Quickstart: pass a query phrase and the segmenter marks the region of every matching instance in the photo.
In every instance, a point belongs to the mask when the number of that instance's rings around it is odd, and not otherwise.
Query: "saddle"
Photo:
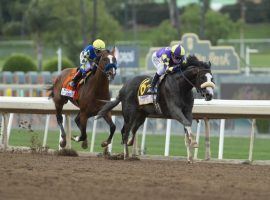
[[[88,72],[85,77],[81,79],[78,83],[76,88],[71,87],[69,84],[72,80],[77,71],[77,69],[75,68],[71,70],[69,74],[68,74],[63,82],[61,91],[61,95],[64,96],[70,97],[76,100],[79,98],[79,94],[78,91],[81,85],[83,85],[88,77],[90,76],[91,72],[91,71]]]

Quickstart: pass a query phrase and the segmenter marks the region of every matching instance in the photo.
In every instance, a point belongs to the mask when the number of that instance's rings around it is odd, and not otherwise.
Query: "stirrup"
[[[69,84],[69,86],[71,86],[73,88],[77,87],[76,86],[75,82],[73,81],[72,80]]]
[[[148,92],[151,94],[156,94],[157,92],[155,88],[149,88]]]

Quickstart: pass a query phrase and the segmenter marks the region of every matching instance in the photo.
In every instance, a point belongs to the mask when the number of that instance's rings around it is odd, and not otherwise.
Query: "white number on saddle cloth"
[[[156,97],[155,93],[154,95],[150,94],[152,95],[148,95],[138,96],[138,99],[139,105],[143,105],[150,104],[154,103],[154,98],[156,98]]]
[[[62,88],[61,91],[61,95],[64,96],[73,97],[75,93],[75,91],[64,88]]]

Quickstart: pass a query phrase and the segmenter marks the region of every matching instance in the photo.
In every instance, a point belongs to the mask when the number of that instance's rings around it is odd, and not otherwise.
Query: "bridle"
[[[117,68],[115,63],[109,63],[105,64],[104,69],[102,69],[99,65],[98,63],[97,66],[97,70],[101,71],[104,76],[108,77],[109,74],[106,72],[108,68],[114,68],[116,71]],[[103,55],[101,55],[100,60],[102,59]]]
[[[208,86],[213,87],[213,89],[215,85],[212,82],[207,84],[204,83],[202,84],[198,87],[196,87],[196,85],[191,82],[189,78],[188,79],[182,70],[180,66],[179,68],[179,71],[181,76],[193,87],[196,88],[197,93],[201,93],[199,94],[203,95],[203,89]],[[197,67],[197,71],[196,82],[196,84],[199,77],[200,71],[210,71],[207,69],[198,69]],[[192,70],[196,67],[193,67],[189,69],[186,71]]]

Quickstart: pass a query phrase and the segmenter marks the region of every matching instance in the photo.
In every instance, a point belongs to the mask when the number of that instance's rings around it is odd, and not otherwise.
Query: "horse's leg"
[[[191,131],[191,127],[186,127],[184,128],[185,132],[185,144],[187,151],[187,159],[189,163],[193,163],[193,155],[194,149],[195,144],[192,144],[192,140],[190,139]],[[194,141],[196,142],[195,139]],[[197,143],[196,144],[197,146]]]
[[[190,116],[192,115],[187,115],[187,118],[182,111],[183,110],[172,102],[169,103],[170,107],[168,107],[170,114],[173,119],[175,119],[184,125],[185,129],[185,141],[187,149],[187,154],[188,154],[187,158],[188,162],[192,162],[191,157],[193,160],[193,149],[191,148],[196,148],[198,147],[197,143],[192,134],[191,129],[192,118]]]
[[[130,140],[128,142],[128,146],[132,146],[133,145],[136,134],[137,131],[140,126],[144,123],[146,116],[144,115],[139,115],[136,119],[133,124],[134,124],[132,128],[132,136]]]
[[[124,131],[123,137],[124,153],[124,160],[128,159],[129,157],[129,153],[128,146],[127,144],[130,130],[132,125],[131,123],[128,123],[123,126],[125,126]]]
[[[79,128],[81,133],[80,136],[75,137],[74,140],[78,142],[82,141],[81,147],[84,149],[88,148],[88,144],[87,139],[86,129],[88,117],[85,113],[80,112],[76,117],[75,121]]]
[[[193,117],[189,117],[191,116],[186,114],[185,116],[181,109],[177,106],[173,104],[169,104],[172,106],[170,107],[169,108],[170,114],[173,119],[175,119],[184,125],[186,134],[187,134],[191,144],[194,147],[192,148],[197,148],[198,146],[196,140],[195,140],[191,130],[192,118]],[[188,116],[186,118],[186,115]]]
[[[76,117],[75,120],[75,122],[78,128],[80,129],[80,112],[79,112]]]
[[[116,127],[112,120],[111,115],[112,114],[108,113],[103,117],[107,123],[110,127],[110,134],[106,141],[103,141],[101,145],[102,147],[106,147],[110,144],[114,134]]]
[[[193,162],[194,148],[198,148],[198,145],[192,133],[192,131],[191,126],[184,126],[185,134],[185,142],[187,150],[187,154],[188,162]],[[192,122],[192,109],[188,109],[186,110],[185,110],[184,114],[186,117],[188,121]]]
[[[62,113],[63,105],[65,104],[59,103],[55,103],[56,110],[56,114],[57,122],[60,128],[61,132],[61,134],[60,147],[63,148],[66,146],[66,135],[63,125],[63,120]]]
[[[132,158],[136,157],[137,147],[137,145],[134,146],[132,145],[134,145],[134,141],[135,139],[136,133],[138,129],[144,122],[146,117],[143,115],[139,115],[141,116],[137,117],[133,124],[132,131],[132,137],[128,142],[128,146],[132,146],[133,146],[132,157],[134,157]],[[135,143],[137,144],[137,142]]]
[[[127,144],[128,142],[129,133],[132,127],[134,118],[132,113],[126,112],[122,112],[127,114],[125,115],[124,116],[124,125],[121,131],[122,135],[122,139],[124,147],[124,160],[128,159],[129,155],[128,146]]]
[[[124,124],[121,130],[121,134],[122,138],[121,144],[124,144],[124,140],[125,128],[125,124]]]

